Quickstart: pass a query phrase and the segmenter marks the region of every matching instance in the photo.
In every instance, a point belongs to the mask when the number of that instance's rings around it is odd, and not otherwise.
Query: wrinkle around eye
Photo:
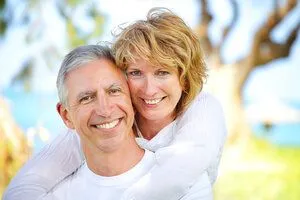
[[[111,89],[107,92],[111,95],[115,96],[119,95],[122,91],[121,92],[121,88],[113,88]]]
[[[80,104],[87,104],[91,102],[94,98],[93,96],[84,96],[86,97],[82,97],[79,101]]]

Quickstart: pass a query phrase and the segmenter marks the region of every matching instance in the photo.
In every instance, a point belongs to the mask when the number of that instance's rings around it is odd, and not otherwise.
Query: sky
[[[55,92],[55,82],[58,68],[52,69],[45,67],[45,61],[41,59],[42,53],[41,49],[45,49],[52,46],[60,50],[62,54],[68,53],[64,50],[66,31],[64,25],[61,21],[59,16],[53,8],[53,0],[45,0],[41,8],[40,17],[46,24],[42,26],[43,30],[43,34],[40,40],[28,46],[24,42],[24,33],[27,31],[25,27],[15,26],[10,28],[5,38],[0,41],[0,89],[8,86],[11,79],[21,69],[21,64],[27,57],[36,56],[35,63],[38,66],[34,72],[33,87],[34,91],[45,92]],[[298,55],[300,55],[300,37],[294,45],[292,54],[289,58],[276,61],[254,71],[251,75],[245,87],[244,95],[247,99],[256,100],[275,98],[300,102],[300,91],[298,88],[300,84],[300,60]],[[102,0],[97,4],[102,12],[107,16],[105,24],[105,29],[102,40],[112,40],[111,31],[118,25],[125,22],[130,22],[137,19],[143,19],[150,8],[156,6],[163,6],[169,8],[181,16],[191,27],[195,27],[198,22],[197,16],[199,16],[198,1],[194,0],[185,0],[183,4],[181,0]],[[272,8],[271,0],[261,1],[257,0],[249,1],[244,1],[240,0],[241,12],[241,17],[223,49],[223,54],[226,61],[230,63],[246,54],[249,50],[255,30],[261,25]],[[210,6],[215,16],[215,20],[210,28],[210,35],[214,43],[217,43],[220,36],[220,29],[232,18],[228,1],[212,0]],[[300,13],[300,4],[283,26],[274,31],[272,36],[279,42],[283,40],[290,29],[300,17],[296,12]],[[87,21],[80,17],[80,11],[78,11],[78,23],[87,28],[93,28]],[[17,0],[11,0],[18,5],[16,8],[22,10],[22,4]],[[38,29],[31,34],[39,34]]]

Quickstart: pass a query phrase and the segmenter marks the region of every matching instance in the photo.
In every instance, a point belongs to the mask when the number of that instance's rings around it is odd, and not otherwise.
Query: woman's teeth
[[[144,99],[145,103],[148,104],[153,105],[158,103],[163,99],[161,98],[157,99],[153,99],[149,100]]]
[[[119,120],[118,118],[117,120],[115,120],[109,123],[99,124],[101,125],[96,125],[97,129],[98,128],[108,129],[113,128],[118,124]]]

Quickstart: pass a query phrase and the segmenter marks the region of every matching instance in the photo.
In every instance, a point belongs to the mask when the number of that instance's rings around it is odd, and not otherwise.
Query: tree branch
[[[297,4],[297,0],[288,0],[285,6],[279,8],[272,13],[270,15],[265,24],[263,24],[260,30],[255,34],[254,41],[252,48],[252,52],[251,56],[253,61],[253,68],[260,66],[258,65],[263,65],[275,59],[289,56],[290,49],[297,36],[297,31],[299,28],[299,22],[295,29],[291,33],[287,41],[283,44],[279,44],[272,41],[270,37],[271,32],[288,14]]]
[[[267,41],[263,44],[261,45],[258,59],[254,60],[255,61],[254,63],[255,67],[257,67],[266,64],[271,61],[276,59],[281,58],[288,57],[291,51],[291,48],[293,44],[297,37],[299,28],[300,28],[300,23],[298,23],[298,25],[294,28],[290,34],[290,35],[287,40],[284,44],[281,44],[275,43],[271,41]]]
[[[208,31],[209,25],[212,20],[212,16],[208,11],[208,5],[207,0],[199,0],[199,1],[201,4],[201,11],[200,15],[201,21],[197,31],[200,37],[201,43],[203,47],[204,53],[206,56],[210,56],[210,55],[212,52],[213,48],[208,36]]]
[[[299,30],[300,22],[298,24],[292,31],[286,42],[284,44],[280,44],[273,42],[270,38],[270,34],[274,27],[280,23],[297,4],[297,0],[289,0],[285,6],[279,8],[270,14],[265,24],[264,23],[255,35],[252,47],[251,53],[246,57],[238,61],[235,65],[239,67],[239,77],[237,77],[237,87],[241,94],[241,92],[246,81],[249,75],[254,68],[261,66],[273,60],[280,58],[287,57],[289,54],[293,43],[296,39],[298,30]]]

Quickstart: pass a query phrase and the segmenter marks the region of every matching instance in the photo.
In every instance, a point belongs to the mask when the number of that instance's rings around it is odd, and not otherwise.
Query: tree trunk
[[[223,66],[211,69],[210,70],[208,80],[206,87],[207,90],[211,92],[221,101],[224,111],[226,117],[226,121],[228,132],[228,141],[232,143],[240,140],[247,139],[251,133],[250,125],[247,122],[244,112],[243,105],[243,101],[240,92],[239,88],[239,84],[237,83],[238,79],[236,78],[239,74],[238,68],[231,66]]]
[[[21,130],[14,121],[10,113],[8,106],[4,99],[0,95],[0,198],[1,198],[3,191],[9,182],[12,177],[14,176],[17,171],[28,158],[31,152],[31,148],[28,144],[25,136]]]

